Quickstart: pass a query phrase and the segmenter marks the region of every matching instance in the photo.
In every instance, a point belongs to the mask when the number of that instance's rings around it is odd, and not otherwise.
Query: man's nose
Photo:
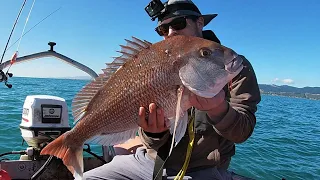
[[[172,36],[178,35],[178,32],[170,26],[169,29],[168,35],[169,37]]]

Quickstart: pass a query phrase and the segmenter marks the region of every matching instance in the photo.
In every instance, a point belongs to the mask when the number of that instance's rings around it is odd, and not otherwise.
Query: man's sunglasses
[[[155,30],[160,36],[164,36],[168,35],[169,29],[170,27],[175,30],[180,30],[184,29],[187,25],[187,23],[186,19],[190,19],[195,20],[197,19],[197,17],[191,16],[183,16],[185,17],[181,17],[173,19],[172,21],[166,24],[162,24],[159,26],[155,28]]]

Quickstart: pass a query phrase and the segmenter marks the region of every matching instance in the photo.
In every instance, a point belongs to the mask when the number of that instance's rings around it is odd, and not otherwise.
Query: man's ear
[[[203,17],[199,17],[197,20],[197,24],[198,28],[202,30],[204,26],[204,18]]]

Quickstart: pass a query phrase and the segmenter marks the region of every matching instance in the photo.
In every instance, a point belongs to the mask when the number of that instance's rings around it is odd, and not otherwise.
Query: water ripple
[[[293,98],[276,96],[263,96],[262,101],[258,107],[256,128],[252,136],[244,143],[237,145],[236,153],[231,164],[231,168],[244,175],[258,179],[279,179],[283,178],[290,179],[320,179],[320,152],[319,148],[320,140],[320,114],[318,110],[320,109],[320,101]]]
[[[279,179],[283,178],[290,179],[320,179],[320,152],[319,148],[320,140],[320,101],[276,96],[270,96],[264,95],[261,102],[258,106],[257,119],[256,127],[252,135],[246,142],[236,145],[236,154],[233,158],[231,164],[231,169],[240,174],[257,179]],[[72,125],[71,102],[77,92],[90,81],[82,80],[48,79],[32,78],[12,78],[10,83],[14,84],[12,90],[0,85],[0,153],[15,150],[25,149],[27,145],[21,145],[22,141],[20,129],[22,106],[27,95],[44,94],[62,97],[67,101],[70,120]],[[97,152],[101,149],[100,146],[92,146],[93,150]]]

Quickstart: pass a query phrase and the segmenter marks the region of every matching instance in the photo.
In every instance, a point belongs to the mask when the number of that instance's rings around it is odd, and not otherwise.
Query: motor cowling
[[[36,148],[40,148],[40,145],[45,142],[49,142],[56,138],[65,132],[71,129],[69,123],[68,108],[65,99],[59,97],[46,95],[30,95],[26,97],[23,107],[22,118],[20,126],[21,133],[23,138],[28,144],[28,145]]]

